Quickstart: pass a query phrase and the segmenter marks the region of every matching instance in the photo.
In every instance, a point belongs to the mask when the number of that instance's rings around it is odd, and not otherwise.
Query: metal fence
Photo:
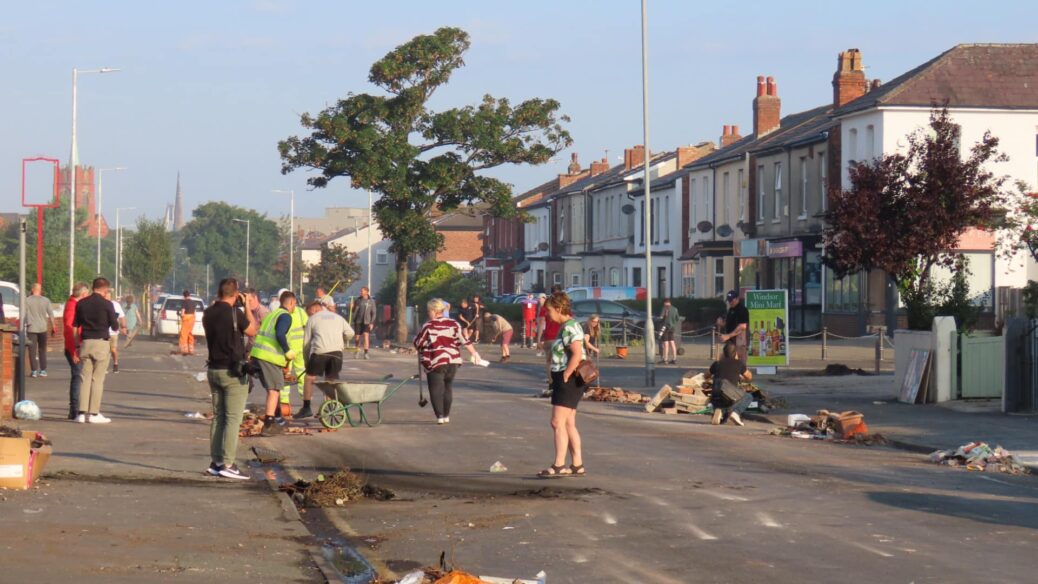
[[[1022,318],[1011,318],[1006,321],[1005,336],[1005,373],[1004,412],[1038,412],[1038,321]]]

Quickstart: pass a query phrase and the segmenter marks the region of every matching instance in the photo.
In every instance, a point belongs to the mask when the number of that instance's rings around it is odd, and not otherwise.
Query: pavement
[[[285,506],[258,471],[250,482],[207,477],[209,421],[186,418],[185,413],[210,412],[208,384],[197,382],[192,376],[204,368],[204,357],[170,356],[171,344],[142,340],[121,354],[121,373],[108,375],[102,410],[113,422],[104,426],[67,422],[69,372],[63,358],[52,352],[48,378],[27,379],[27,396],[41,406],[45,416],[40,422],[14,421],[23,430],[42,431],[53,443],[54,453],[36,489],[0,491],[0,549],[4,582],[204,582],[279,583],[326,582],[318,565],[320,544],[301,523],[292,505]]]

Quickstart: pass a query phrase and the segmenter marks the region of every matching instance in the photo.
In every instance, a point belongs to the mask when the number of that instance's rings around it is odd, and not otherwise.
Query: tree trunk
[[[406,344],[407,340],[407,321],[406,323],[407,309],[408,273],[408,262],[407,257],[401,254],[397,254],[396,264],[397,288],[397,293],[395,307],[395,318],[396,322],[395,331],[395,341],[400,344]]]

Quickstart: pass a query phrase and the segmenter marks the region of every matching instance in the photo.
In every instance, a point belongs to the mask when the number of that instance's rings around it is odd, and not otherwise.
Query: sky
[[[369,66],[401,42],[443,26],[459,26],[473,37],[465,65],[430,104],[437,109],[476,103],[487,93],[516,102],[535,97],[559,99],[574,141],[572,148],[541,167],[501,167],[491,172],[521,192],[564,172],[573,151],[584,165],[607,154],[615,165],[626,148],[642,142],[641,29],[639,0],[439,0],[323,1],[271,0],[147,2],[136,0],[55,1],[7,3],[0,27],[0,66],[6,73],[0,97],[0,189],[0,211],[19,211],[22,158],[45,155],[67,161],[70,153],[72,68],[119,67],[120,73],[79,76],[79,161],[99,168],[122,166],[128,170],[105,175],[103,212],[111,223],[114,207],[137,207],[124,215],[158,217],[174,197],[177,172],[181,173],[186,209],[214,200],[254,208],[274,218],[288,213],[287,197],[270,191],[295,188],[298,216],[320,216],[326,206],[366,206],[366,197],[339,178],[326,189],[310,190],[305,171],[282,176],[276,142],[303,133],[298,115],[319,110],[350,93],[377,92],[366,80]],[[838,51],[860,48],[868,77],[889,80],[961,42],[1036,42],[1034,27],[1038,9],[1032,0],[1007,0],[982,7],[974,1],[914,2],[878,0],[858,4],[826,1],[718,2],[648,0],[650,145],[653,152],[719,138],[723,124],[736,124],[750,133],[757,74],[776,77],[784,115],[830,102]]]

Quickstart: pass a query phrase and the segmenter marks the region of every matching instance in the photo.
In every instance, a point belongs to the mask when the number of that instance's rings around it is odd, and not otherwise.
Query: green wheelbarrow
[[[382,404],[392,396],[400,387],[418,376],[413,376],[396,383],[389,382],[391,375],[380,381],[362,382],[338,381],[318,381],[314,383],[324,393],[325,399],[318,411],[318,417],[324,427],[338,429],[348,422],[351,427],[357,427],[363,424],[373,428],[382,422]],[[374,405],[376,416],[373,421],[369,416],[364,406]]]

